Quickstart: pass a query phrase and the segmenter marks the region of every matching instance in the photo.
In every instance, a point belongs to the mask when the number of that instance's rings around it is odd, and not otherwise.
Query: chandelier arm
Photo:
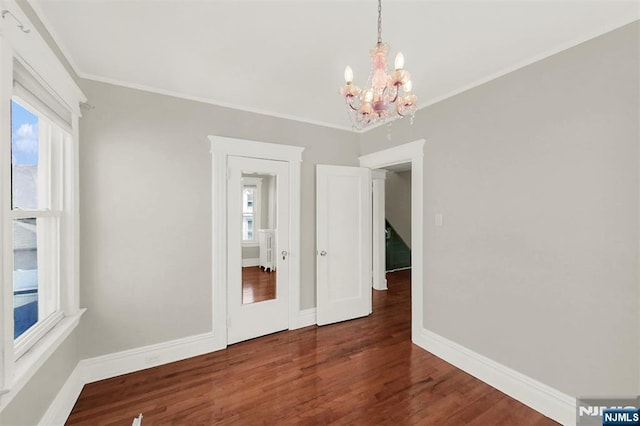
[[[359,107],[354,106],[354,98],[356,98],[355,96],[351,96],[346,98],[346,102],[350,109],[354,111],[358,111],[359,109]]]
[[[399,89],[398,87],[394,85],[393,88],[395,91],[393,99],[390,99],[391,104],[392,103],[395,103],[398,98],[399,94]],[[385,90],[389,90],[388,85],[385,89]]]

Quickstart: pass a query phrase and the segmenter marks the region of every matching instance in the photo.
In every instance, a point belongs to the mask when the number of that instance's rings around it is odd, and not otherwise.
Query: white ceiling
[[[376,1],[272,1],[30,0],[31,4],[80,77],[155,91],[217,104],[341,128],[351,128],[339,91],[345,64],[350,64],[354,70],[356,84],[364,84],[368,75],[368,51],[376,42]],[[601,0],[467,1],[417,1],[383,0],[383,40],[391,45],[391,61],[399,49],[403,52],[422,107],[621,26],[640,18],[640,3],[636,1]]]

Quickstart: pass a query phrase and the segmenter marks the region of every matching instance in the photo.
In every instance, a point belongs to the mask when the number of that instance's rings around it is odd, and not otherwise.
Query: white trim
[[[84,385],[93,382],[169,363],[174,362],[224,349],[217,344],[216,339],[212,333],[203,334],[161,343],[82,360],[78,364],[68,379],[60,390],[39,422],[40,425],[61,425],[65,423]]]
[[[70,51],[65,44],[61,42],[62,39],[57,32],[56,32],[40,6],[40,1],[36,0],[28,0],[29,4],[34,11],[54,42],[57,46],[64,57],[75,73],[80,77],[79,68],[70,53]]]
[[[78,365],[81,370],[84,383],[89,383],[165,364],[224,349],[226,345],[219,345],[215,336],[211,333],[202,334],[141,347],[97,357],[81,360]]]
[[[373,207],[372,214],[372,287],[376,290],[388,290],[385,270],[386,268],[386,250],[385,225],[385,190],[386,170],[379,170],[372,170],[372,191],[373,195],[372,200]]]
[[[294,327],[290,329],[295,329],[302,328],[315,325],[317,324],[316,315],[316,308],[310,308],[308,309],[302,310],[298,312],[297,319]]]
[[[212,330],[218,345],[227,345],[227,326],[226,322],[227,314],[227,221],[226,213],[227,193],[227,157],[225,153],[220,151],[214,151],[212,146],[212,282],[212,319],[213,323]]]
[[[61,426],[65,424],[85,384],[82,378],[82,371],[77,365],[73,371],[59,391],[37,425],[48,426]]]
[[[504,393],[539,412],[564,425],[576,425],[576,399],[536,380],[492,360],[426,329],[422,329],[414,341],[418,346],[466,372]]]
[[[416,341],[423,326],[424,311],[423,288],[424,284],[423,273],[424,258],[423,253],[423,242],[424,236],[423,229],[424,211],[423,202],[424,195],[423,186],[423,171],[424,163],[423,159],[424,139],[415,141],[359,157],[360,166],[376,169],[402,163],[411,162],[411,236],[412,240],[411,261],[412,266],[411,283],[411,302],[412,320],[411,329],[412,341]]]
[[[242,259],[242,267],[252,267],[259,266],[259,258],[249,258],[245,259]]]
[[[28,18],[14,0],[2,0],[3,8],[8,10],[30,30],[27,35],[18,29],[14,22],[5,23],[2,32],[2,36],[7,37],[15,52],[15,56],[20,58],[22,62],[28,64],[38,80],[71,111],[77,115],[81,115],[80,102],[86,102],[85,96],[60,61]]]
[[[290,204],[289,227],[290,236],[289,251],[289,329],[296,327],[300,308],[300,228],[301,164],[304,147],[276,144],[211,135],[208,137],[211,146],[212,160],[212,276],[213,322],[212,329],[218,346],[227,347],[227,281],[228,277],[227,262],[227,181],[228,177],[227,160],[229,156],[236,156],[289,162],[289,200]]]
[[[208,137],[211,145],[211,153],[217,152],[222,153],[228,156],[235,156],[294,162],[298,162],[302,161],[302,153],[305,148],[297,146],[277,144],[248,140],[213,135]]]
[[[3,130],[0,134],[0,234],[0,274],[0,295],[13,295],[13,266],[7,241],[11,238],[13,232],[9,209],[6,207],[11,205],[11,149],[11,133]],[[0,389],[7,389],[12,384],[15,367],[14,338],[14,325],[11,319],[13,315],[13,297],[0,297]],[[12,78],[0,78],[0,127],[4,129],[11,129],[11,114]],[[13,76],[13,53],[10,43],[4,37],[0,37],[0,76]],[[5,400],[4,395],[0,401]]]
[[[235,110],[250,113],[281,119],[304,123],[339,130],[353,132],[352,126],[344,126],[319,120],[301,117],[284,113],[280,113],[233,103],[220,101],[200,96],[186,94],[171,90],[168,90],[142,84],[126,82],[121,80],[98,76],[96,75],[81,72],[77,75],[84,79],[142,91],[201,103]]]
[[[63,312],[59,310],[54,312],[46,318],[35,323],[20,336],[14,340],[15,359],[18,360],[58,324],[64,317]]]
[[[9,391],[0,398],[0,412],[6,407],[46,361],[58,348],[77,326],[82,315],[87,310],[81,309],[78,313],[73,316],[67,317],[62,320],[37,343],[15,363],[14,376],[14,381],[10,384]]]
[[[385,272],[389,273],[412,269],[412,267],[410,266],[406,267],[397,268],[385,271]]]

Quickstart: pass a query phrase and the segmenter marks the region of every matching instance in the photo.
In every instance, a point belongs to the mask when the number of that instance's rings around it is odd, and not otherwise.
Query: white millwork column
[[[385,188],[386,170],[372,170],[373,211],[372,219],[373,227],[373,231],[372,235],[373,241],[373,281],[372,285],[374,290],[387,290],[387,284],[385,270],[385,260],[386,256],[385,243]]]

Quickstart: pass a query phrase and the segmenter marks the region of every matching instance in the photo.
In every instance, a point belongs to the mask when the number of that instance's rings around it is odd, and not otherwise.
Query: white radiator
[[[275,234],[274,230],[270,229],[260,229],[258,232],[258,237],[260,254],[259,259],[259,266],[266,271],[274,271],[276,267],[276,261],[275,257],[276,253]]]

